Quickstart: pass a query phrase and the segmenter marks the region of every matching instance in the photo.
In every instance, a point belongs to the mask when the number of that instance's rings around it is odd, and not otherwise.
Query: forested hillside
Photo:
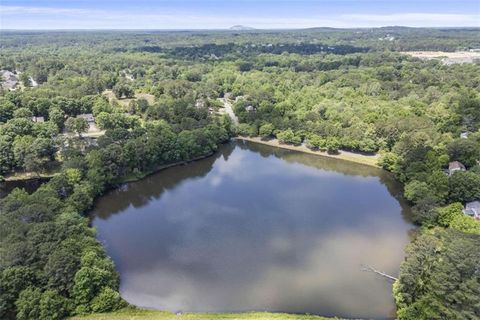
[[[462,213],[465,204],[480,199],[480,63],[446,65],[437,60],[420,60],[399,53],[410,50],[466,50],[480,48],[480,31],[476,29],[433,29],[381,28],[377,29],[315,29],[298,31],[188,32],[5,32],[0,41],[0,69],[12,72],[19,79],[14,91],[3,86],[0,98],[0,177],[8,179],[24,175],[46,175],[54,177],[32,194],[17,189],[0,201],[0,319],[61,319],[69,315],[116,310],[126,305],[118,293],[119,280],[113,264],[89,227],[87,216],[95,198],[125,181],[140,178],[166,165],[212,155],[220,144],[237,135],[276,139],[285,144],[303,144],[312,149],[335,153],[341,150],[380,155],[380,165],[405,185],[405,196],[413,207],[412,220],[420,227],[406,251],[407,255],[394,289],[399,319],[475,319],[480,317],[480,222]],[[234,126],[218,98],[230,99],[241,124]],[[463,164],[455,173],[448,170],[454,160]]]

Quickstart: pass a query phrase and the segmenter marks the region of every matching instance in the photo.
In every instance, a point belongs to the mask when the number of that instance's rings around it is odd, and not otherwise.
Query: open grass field
[[[135,94],[135,98],[127,98],[117,99],[112,91],[113,90],[105,90],[102,94],[108,98],[110,103],[116,102],[120,105],[124,107],[128,106],[130,102],[130,101],[134,100],[143,99],[147,100],[150,105],[154,103],[155,99],[153,95],[145,93],[137,93]]]
[[[175,314],[170,312],[149,310],[133,309],[125,309],[117,312],[100,314],[95,314],[70,318],[70,320],[278,320],[282,319],[289,320],[321,320],[334,319],[311,315],[299,315],[279,313],[252,312],[244,313],[191,313]]]

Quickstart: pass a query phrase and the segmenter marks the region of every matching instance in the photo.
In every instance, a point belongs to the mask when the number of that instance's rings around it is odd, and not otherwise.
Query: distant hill
[[[239,25],[235,25],[231,27],[230,26],[230,30],[244,31],[247,30],[255,30],[255,28],[247,26]]]

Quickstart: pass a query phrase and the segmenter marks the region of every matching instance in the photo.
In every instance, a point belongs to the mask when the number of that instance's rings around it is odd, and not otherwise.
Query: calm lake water
[[[400,196],[400,187],[385,171],[347,162],[246,142],[234,142],[224,146],[215,156],[186,165],[165,170],[136,183],[129,183],[99,199],[94,209],[92,223],[98,230],[98,236],[115,262],[121,277],[121,293],[124,298],[135,305],[173,311],[278,311],[351,317],[388,318],[395,314],[390,281],[373,273],[362,271],[362,264],[367,264],[392,275],[397,275],[412,225],[407,221],[408,210]]]
[[[0,182],[0,199],[7,196],[8,194],[16,188],[24,189],[26,192],[30,194],[37,190],[41,185],[49,180],[48,178],[34,178],[32,179],[26,180],[12,181]]]

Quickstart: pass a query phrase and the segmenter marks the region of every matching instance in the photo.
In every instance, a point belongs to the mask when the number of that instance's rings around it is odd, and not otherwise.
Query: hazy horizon
[[[3,0],[0,6],[0,29],[5,30],[225,30],[236,24],[264,30],[317,28],[375,28],[389,26],[453,28],[451,27],[480,27],[480,2],[464,0],[416,0],[393,1],[381,0],[296,0],[239,0],[235,1],[205,0],[163,0],[159,1],[145,0],[130,1],[120,0],[116,1],[110,0],[99,1],[85,0],[66,1],[52,0],[39,0],[35,1],[21,0]]]
[[[89,31],[93,32],[98,31],[129,31],[162,32],[172,32],[179,31],[177,32],[198,31],[238,31],[244,32],[253,31],[279,31],[298,30],[321,29],[343,30],[368,29],[397,28],[426,29],[480,29],[480,26],[468,26],[450,27],[446,26],[426,27],[414,27],[398,25],[394,25],[390,26],[388,25],[376,27],[335,27],[323,26],[288,28],[256,28],[246,25],[231,25],[233,26],[222,28],[187,28],[183,29],[179,28],[170,28],[172,29],[164,28],[130,28],[126,29],[114,28],[93,28],[89,29],[63,28],[39,29],[24,29],[0,28],[2,30],[10,32],[21,31],[39,32],[52,31]],[[231,29],[236,26],[251,27],[249,30],[241,30]]]

